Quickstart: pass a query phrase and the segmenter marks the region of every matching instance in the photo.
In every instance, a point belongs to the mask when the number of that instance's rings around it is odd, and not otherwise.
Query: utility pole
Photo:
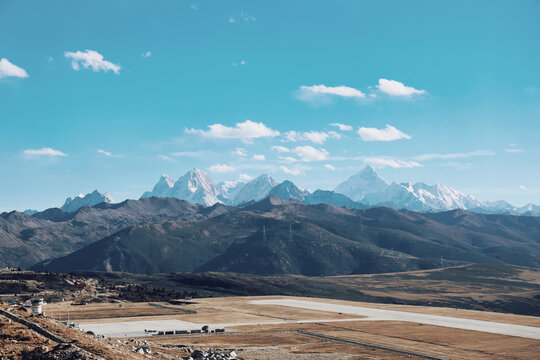
[[[266,232],[265,226],[263,224],[263,239],[265,243],[267,241]]]
[[[292,242],[292,226],[290,223],[289,228],[289,241]]]

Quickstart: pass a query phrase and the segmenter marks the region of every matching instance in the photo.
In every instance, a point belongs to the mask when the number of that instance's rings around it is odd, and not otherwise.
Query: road
[[[249,303],[261,305],[277,305],[307,309],[341,313],[345,314],[365,316],[366,318],[352,320],[354,321],[398,321],[418,323],[468,330],[528,338],[540,340],[540,327],[518,325],[470,319],[400,311],[379,309],[348,305],[343,305],[330,303],[288,299],[278,299],[272,300],[254,300]]]

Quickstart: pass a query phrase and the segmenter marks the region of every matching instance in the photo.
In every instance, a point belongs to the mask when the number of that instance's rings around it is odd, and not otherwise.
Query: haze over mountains
[[[295,199],[309,204],[322,203],[353,208],[364,208],[370,206],[387,206],[399,209],[434,212],[455,209],[462,209],[485,213],[496,213],[522,215],[540,215],[540,207],[532,204],[519,208],[503,201],[495,202],[485,202],[465,194],[445,185],[428,185],[422,182],[412,183],[388,183],[378,175],[372,167],[367,166],[359,172],[337,186],[334,191],[318,190],[312,193],[307,190],[301,189],[288,180],[279,183],[268,174],[264,174],[246,183],[240,181],[215,184],[209,175],[197,168],[190,171],[175,182],[166,175],[162,176],[152,190],[144,193],[141,198],[154,196],[163,197],[174,197],[201,204],[210,205],[220,202],[230,206],[234,206],[247,202],[260,200],[270,195],[274,195],[284,199]]]

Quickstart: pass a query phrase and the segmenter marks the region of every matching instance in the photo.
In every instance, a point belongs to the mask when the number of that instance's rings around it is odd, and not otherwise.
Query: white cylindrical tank
[[[38,315],[42,313],[42,306],[44,302],[43,299],[33,299],[31,300],[32,308],[32,312],[34,315]]]

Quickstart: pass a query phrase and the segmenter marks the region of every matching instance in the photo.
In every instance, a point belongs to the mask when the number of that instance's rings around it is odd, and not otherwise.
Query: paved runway
[[[494,322],[452,317],[400,311],[379,309],[356,306],[288,299],[277,299],[273,300],[254,300],[249,303],[261,305],[278,305],[347,314],[365,316],[368,318],[358,319],[354,321],[367,321],[374,320],[399,321],[419,323],[453,328],[514,336],[535,339],[540,339],[540,328],[536,327]]]

